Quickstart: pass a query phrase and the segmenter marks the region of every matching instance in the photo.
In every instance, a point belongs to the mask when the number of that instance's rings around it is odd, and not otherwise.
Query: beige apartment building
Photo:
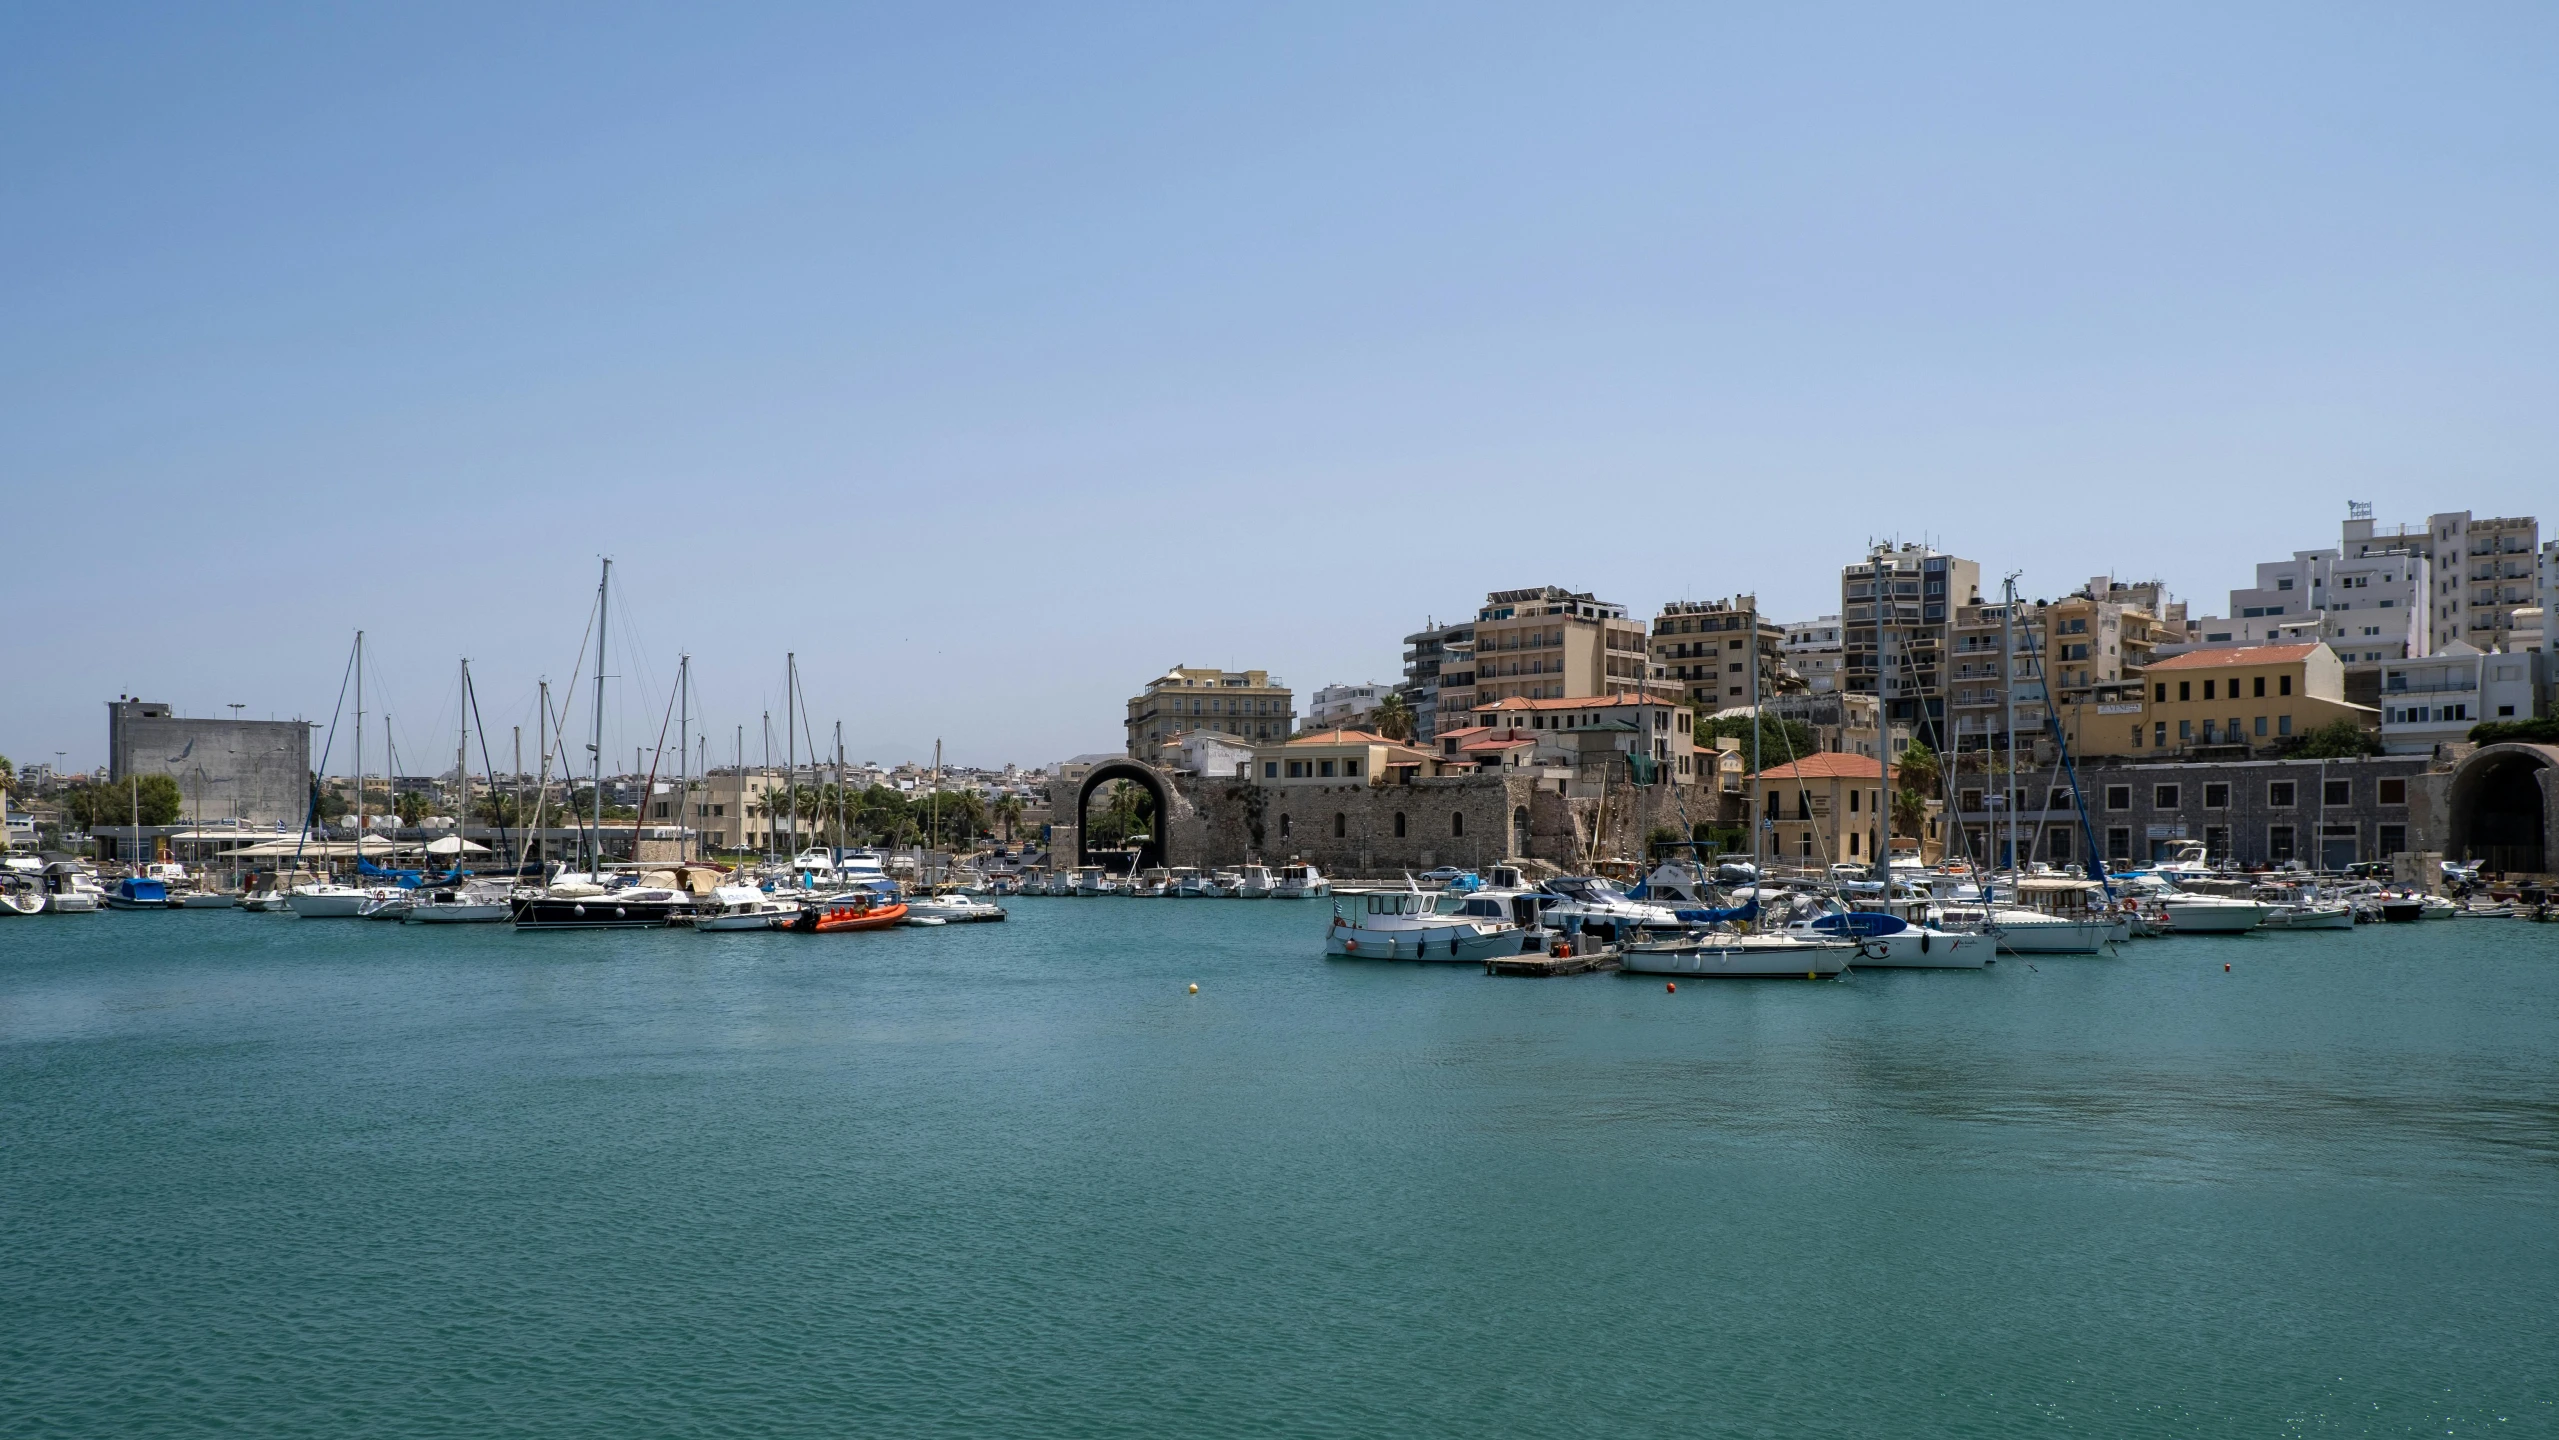
[[[1551,587],[1491,592],[1474,625],[1474,685],[1463,701],[1473,712],[1507,699],[1556,700],[1602,697],[1623,692],[1675,700],[1684,698],[1677,683],[1653,680],[1644,624],[1626,617],[1624,607],[1595,599],[1592,595]],[[1444,692],[1439,702],[1443,718],[1454,710],[1460,697]]]
[[[1295,729],[1292,691],[1262,669],[1236,672],[1176,665],[1127,702],[1127,755],[1152,761],[1166,744],[1194,731],[1207,731],[1257,742],[1284,740]]]
[[[703,850],[756,851],[784,841],[787,818],[769,818],[761,812],[765,795],[783,791],[784,780],[780,771],[723,771],[693,780],[687,800],[690,823]],[[803,831],[809,828],[808,818],[803,816]],[[657,814],[653,805],[652,818],[667,819]]]
[[[1979,563],[1913,543],[1875,545],[1864,559],[1842,567],[1843,690],[1880,697],[1888,723],[1941,752],[1951,747],[1948,653],[1957,608],[1980,603]]]
[[[1755,596],[1746,594],[1723,600],[1667,603],[1653,622],[1649,645],[1652,678],[1672,682],[1699,714],[1710,715],[1724,709],[1778,696],[1805,693],[1809,686],[1788,664],[1787,628],[1757,612]]]

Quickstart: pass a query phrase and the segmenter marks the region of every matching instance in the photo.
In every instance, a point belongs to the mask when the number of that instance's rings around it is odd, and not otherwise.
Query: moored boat
[[[1301,899],[1322,897],[1331,894],[1331,884],[1312,863],[1294,861],[1279,868],[1271,893],[1272,898]]]
[[[1730,932],[1714,932],[1675,939],[1638,942],[1625,947],[1618,960],[1623,973],[1657,976],[1713,978],[1836,978],[1856,959],[1856,946],[1844,940],[1818,941],[1780,934],[1742,935]]]
[[[1334,897],[1333,917],[1326,936],[1326,954],[1345,958],[1463,962],[1479,963],[1493,957],[1520,953],[1520,929],[1508,920],[1489,915],[1464,913],[1461,896],[1441,896],[1410,889]]]
[[[786,928],[805,933],[835,933],[888,929],[896,926],[908,916],[908,907],[904,902],[886,901],[869,891],[858,891],[806,903]]]

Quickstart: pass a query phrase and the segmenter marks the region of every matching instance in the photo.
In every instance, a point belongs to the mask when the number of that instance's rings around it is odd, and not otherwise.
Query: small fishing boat
[[[2485,903],[2473,900],[2459,909],[2459,918],[2482,919],[2500,919],[2513,918],[2516,913],[2515,907],[2510,903],[2496,902]]]
[[[1196,867],[1183,866],[1170,869],[1169,893],[1176,898],[1205,898],[1209,893],[1210,879]]]
[[[1130,878],[1125,894],[1132,898],[1165,898],[1171,893],[1172,871],[1163,867],[1151,867]]]
[[[1315,898],[1330,895],[1331,884],[1314,865],[1299,860],[1280,867],[1275,883],[1270,893],[1272,898],[1291,899]]]
[[[139,875],[119,878],[104,896],[107,908],[123,911],[164,911],[172,908],[166,884],[159,879]]]
[[[357,918],[381,921],[398,922],[407,918],[416,907],[416,892],[395,887],[380,887],[373,890],[370,897],[359,910]]]
[[[1268,867],[1257,864],[1242,866],[1235,888],[1235,898],[1249,899],[1270,898],[1276,891],[1276,882]]]
[[[987,900],[957,892],[916,898],[907,902],[908,913],[914,917],[935,919],[950,923],[976,923],[1002,921],[1008,917],[1004,908]]]
[[[2422,897],[2414,895],[2383,896],[2380,902],[2380,912],[2385,923],[2415,923],[2425,918],[2425,908]]]
[[[1210,898],[1238,898],[1243,877],[1240,870],[1228,868],[1216,870],[1209,878],[1203,893]]]

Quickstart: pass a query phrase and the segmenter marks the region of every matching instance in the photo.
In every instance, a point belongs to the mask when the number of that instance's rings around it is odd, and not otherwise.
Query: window
[[[2351,780],[2328,780],[2323,783],[2323,806],[2343,806],[2351,804]]]
[[[2282,736],[2290,736],[2292,732],[2292,717],[2288,714],[2277,716],[2277,735]]]
[[[2230,801],[2230,786],[2226,783],[2206,783],[2203,788],[2205,809],[2228,809]]]
[[[1858,813],[1860,809],[1861,791],[1853,788],[1848,791],[1849,809],[1850,813]]]
[[[2269,826],[2268,837],[2268,859],[2270,863],[2279,864],[2293,860],[2296,855],[2294,827],[2289,825]]]
[[[2191,700],[2192,696],[2191,692],[2192,688],[2191,682],[2182,681],[2178,682],[2178,700],[2182,702]]]
[[[1289,838],[1293,832],[1292,818],[1286,813],[1282,813],[1279,818],[1279,833],[1282,839]]]
[[[2377,803],[2385,805],[2404,805],[2407,801],[2406,793],[2407,783],[2405,779],[2382,779],[2377,782]]]
[[[2189,742],[2194,738],[2193,720],[2182,719],[2178,721],[2179,729],[2178,737],[2181,744]]]
[[[2253,698],[2263,698],[2266,694],[2266,682],[2263,676],[2253,677]]]
[[[2129,860],[2131,851],[2131,833],[2129,827],[2110,827],[2107,832],[2107,856],[2110,861]]]
[[[2292,677],[2285,675],[2278,677],[2278,691],[2281,696],[2290,696],[2293,692],[2293,686]]]
[[[2384,824],[2378,827],[2378,841],[2377,858],[2385,858],[2406,850],[2406,826],[2398,824]]]
[[[2203,683],[2203,699],[2208,700],[2215,698],[2215,681],[2207,678]]]
[[[2052,810],[2071,809],[2073,802],[2072,792],[2066,787],[2055,787],[2050,789],[2046,808]]]
[[[2292,808],[2296,802],[2296,783],[2291,781],[2277,781],[2268,783],[2267,802],[2270,808]]]
[[[2109,785],[2105,791],[2105,808],[2110,811],[2121,811],[2130,810],[2132,803],[2131,796],[2132,790],[2129,785]]]
[[[2153,748],[2164,748],[2167,744],[2166,725],[2165,721],[2154,722],[2153,733]]]
[[[1338,811],[1333,818],[1333,833],[1335,838],[1344,838],[1346,834],[1346,815]]]
[[[1465,832],[1464,823],[1464,817],[1462,812],[1451,812],[1451,837],[1463,838]]]
[[[1263,778],[1277,778],[1279,773],[1279,762],[1273,761],[1266,761],[1263,765]]]
[[[2208,858],[2216,859],[2227,858],[2230,854],[2230,829],[2226,826],[2208,826],[2203,830]]]
[[[2047,851],[2053,862],[2068,862],[2071,858],[2071,832],[2067,828],[2055,827],[2047,833]]]
[[[2164,703],[2168,700],[2166,682],[2158,682],[2155,686],[2155,703]]]
[[[2157,809],[2172,810],[2178,808],[2180,801],[2179,786],[2175,784],[2161,784],[2154,787],[2154,796],[2153,807]]]
[[[1960,801],[1962,809],[1969,812],[1982,810],[1983,806],[1983,792],[1978,789],[1967,789],[1961,792]]]
[[[1405,812],[1398,811],[1393,813],[1393,835],[1397,838],[1405,838],[1407,833],[1407,818]]]
[[[1811,810],[1809,804],[1809,790],[1799,789],[1797,793],[1797,819],[1807,821],[1812,818]]]
[[[1358,759],[1345,759],[1343,763],[1343,776],[1350,778],[1358,778],[1361,772],[1362,761]]]
[[[1334,761],[1329,759],[1317,761],[1317,778],[1329,778],[1335,776],[1336,766]]]

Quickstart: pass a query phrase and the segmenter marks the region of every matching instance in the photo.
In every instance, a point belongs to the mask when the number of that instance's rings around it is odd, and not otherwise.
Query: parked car
[[[1425,872],[1418,877],[1419,881],[1446,886],[1470,876],[1472,872],[1455,867],[1442,866]]]

